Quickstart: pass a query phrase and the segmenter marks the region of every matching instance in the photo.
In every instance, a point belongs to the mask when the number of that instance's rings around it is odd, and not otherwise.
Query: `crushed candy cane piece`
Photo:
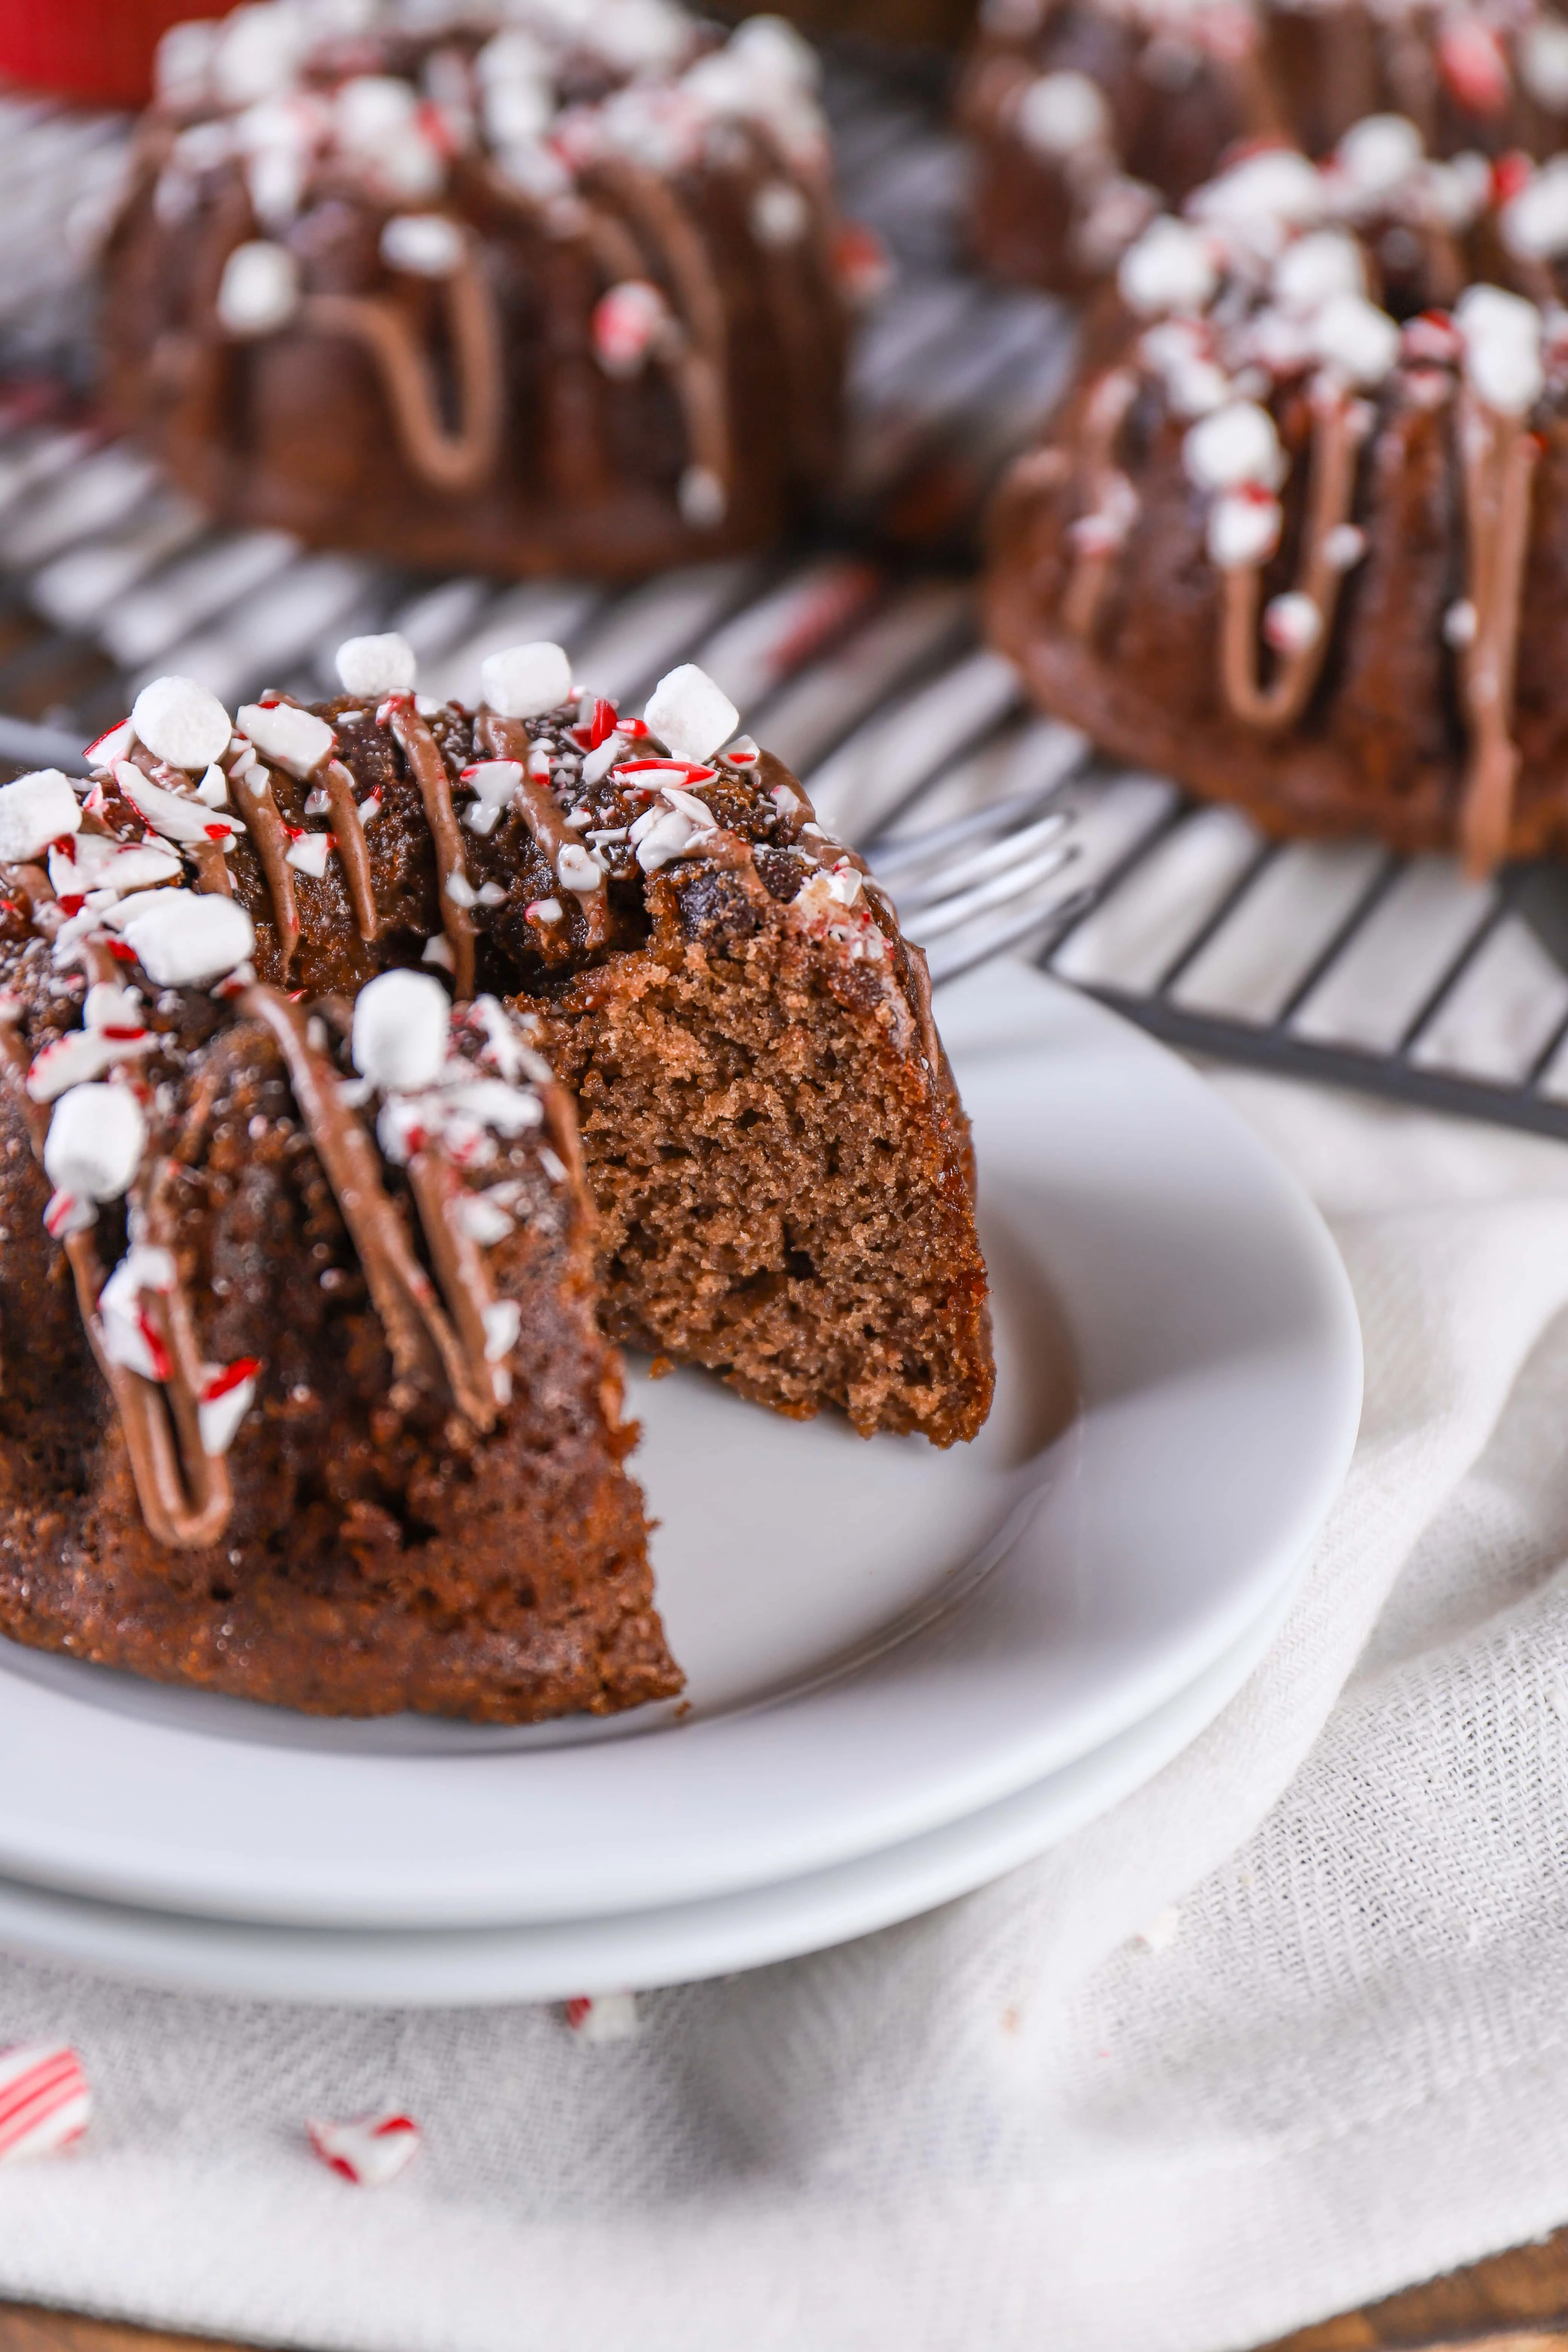
[[[565,2003],[567,2023],[584,2043],[602,2044],[633,2038],[638,2030],[636,1996],[627,1990],[592,1996],[575,1996]]]
[[[91,2093],[79,2056],[70,2046],[30,2043],[0,2050],[0,2164],[53,2156],[81,2137],[91,2117]]]
[[[330,757],[335,747],[335,737],[330,724],[308,710],[285,703],[244,705],[237,714],[238,724],[259,753],[303,782]]]
[[[414,2119],[395,2108],[342,2122],[310,2120],[305,2127],[313,2152],[333,2171],[356,2185],[376,2187],[387,2185],[402,2172],[418,2150],[421,2134]]]

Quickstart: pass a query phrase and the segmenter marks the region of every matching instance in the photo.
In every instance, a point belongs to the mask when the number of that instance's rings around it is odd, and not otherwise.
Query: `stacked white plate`
[[[329,1723],[160,1686],[0,1643],[0,1944],[176,1985],[291,1999],[409,2003],[542,1999],[676,1981],[786,1957],[913,1915],[1033,1856],[1147,1780],[1213,1718],[1262,1655],[1289,1601],[1348,1463],[1360,1410],[1360,1339],[1345,1275],[1312,1206],[1199,1077],[1112,1015],[1022,967],[994,967],[943,994],[941,1021],[974,1129],[1000,1368],[995,1411],[977,1443],[942,1454],[918,1440],[859,1441],[837,1420],[778,1421],[698,1375],[632,1379],[664,1616],[689,1681],[682,1705],[511,1732],[416,1719]]]

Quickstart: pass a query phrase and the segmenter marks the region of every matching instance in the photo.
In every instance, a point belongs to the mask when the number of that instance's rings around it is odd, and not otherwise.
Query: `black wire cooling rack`
[[[0,259],[0,763],[67,765],[153,673],[199,675],[232,705],[268,685],[310,695],[331,686],[331,651],[348,633],[396,626],[415,642],[426,690],[473,697],[485,652],[524,636],[558,638],[601,690],[630,702],[676,661],[697,659],[721,681],[752,730],[804,776],[826,822],[866,845],[948,821],[1002,798],[1052,796],[1072,813],[1078,858],[1041,898],[1034,952],[1046,967],[1176,1045],[1211,1056],[1568,1139],[1568,866],[1528,864],[1476,885],[1443,858],[1396,859],[1369,843],[1271,845],[1236,811],[1194,805],[1166,780],[1108,765],[1074,731],[1026,709],[1008,667],[975,643],[973,589],[961,562],[984,492],[1058,387],[1070,360],[1071,321],[1049,300],[987,287],[963,269],[957,242],[964,161],[921,77],[839,60],[827,88],[847,208],[880,230],[897,269],[892,288],[868,321],[856,359],[852,452],[832,538],[765,561],[696,567],[621,593],[582,583],[419,578],[355,558],[304,551],[281,533],[216,531],[71,404],[87,381],[79,249],[112,185],[122,125],[0,100],[0,208],[11,234]]]

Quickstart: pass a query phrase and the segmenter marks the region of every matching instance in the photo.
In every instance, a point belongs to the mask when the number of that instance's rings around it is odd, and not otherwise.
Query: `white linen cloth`
[[[1307,1585],[1271,1653],[1211,1730],[1138,1795],[1037,1863],[932,1916],[805,1961],[644,2000],[637,2039],[585,2046],[551,2009],[403,2015],[232,2005],[138,1990],[18,1961],[0,1961],[0,2042],[68,2036],[86,2056],[100,2111],[79,2154],[0,2172],[0,2292],[261,2341],[414,2352],[1223,2352],[1518,2241],[1568,2217],[1568,1150],[1235,1075],[1216,1081],[1294,1164],[1329,1215],[1352,1276],[1366,1333],[1368,1397],[1359,1453]],[[306,2151],[302,2117],[359,2113],[390,2096],[424,2123],[423,2153],[394,2188],[354,2189]]]

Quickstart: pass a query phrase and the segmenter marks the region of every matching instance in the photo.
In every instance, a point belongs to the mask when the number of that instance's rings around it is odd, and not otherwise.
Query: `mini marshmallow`
[[[715,681],[695,664],[682,664],[661,678],[647,703],[646,724],[677,759],[702,763],[737,731],[740,714]]]
[[[1468,288],[1454,310],[1454,322],[1464,341],[1466,377],[1485,404],[1506,415],[1521,415],[1532,406],[1543,386],[1542,314],[1535,305],[1492,285],[1479,284]]]
[[[174,767],[195,772],[204,771],[226,753],[232,730],[228,713],[215,694],[194,680],[181,676],[166,676],[150,682],[137,697],[130,719],[137,740],[160,760]]]
[[[131,903],[116,925],[135,953],[149,979],[158,987],[201,986],[224,977],[250,957],[256,942],[252,920],[237,900],[216,895],[201,895],[183,889],[160,889]]]
[[[302,44],[302,29],[295,11],[276,5],[255,5],[238,8],[222,24],[210,28],[216,40],[212,64],[218,96],[226,107],[238,108],[286,90],[293,77]]]
[[[1337,231],[1326,230],[1305,235],[1285,249],[1275,268],[1272,282],[1273,296],[1287,309],[1298,313],[1309,313],[1339,296],[1364,297],[1365,280],[1362,253],[1353,239]]]
[[[1325,303],[1312,326],[1312,340],[1320,359],[1354,384],[1369,388],[1382,382],[1397,361],[1401,331],[1393,319],[1359,294],[1341,293]]]
[[[289,249],[270,240],[251,240],[234,248],[225,263],[216,297],[216,316],[226,332],[238,339],[258,338],[276,332],[290,320],[299,306],[300,291],[299,268]]]
[[[412,1091],[437,1082],[448,1055],[451,1002],[439,982],[409,971],[393,970],[367,982],[355,1001],[351,1036],[352,1059],[360,1074],[384,1091]]]
[[[1422,162],[1425,145],[1415,123],[1401,115],[1386,114],[1367,116],[1351,127],[1339,142],[1334,159],[1360,197],[1384,196],[1399,185]]]
[[[416,652],[406,638],[395,632],[351,637],[339,646],[336,656],[336,672],[345,693],[369,700],[414,690],[417,669]]]
[[[1222,570],[1243,568],[1267,561],[1278,546],[1282,522],[1281,509],[1275,499],[1229,493],[1215,499],[1208,516],[1207,550],[1212,561]]]
[[[1552,112],[1568,111],[1568,26],[1555,19],[1544,18],[1522,30],[1515,46],[1521,74],[1531,94],[1538,103]]]
[[[803,192],[790,181],[775,180],[764,184],[754,194],[749,211],[749,223],[754,241],[766,250],[784,250],[800,242],[810,227],[810,205]]]
[[[1551,259],[1568,250],[1568,158],[1556,157],[1537,173],[1502,209],[1500,225],[1502,240],[1510,252],[1525,259]]]
[[[1111,126],[1110,110],[1100,86],[1080,71],[1062,70],[1041,75],[1025,89],[1018,101],[1015,120],[1019,138],[1037,154],[1053,159],[1065,158],[1107,142]]]
[[[438,279],[452,276],[461,265],[466,248],[462,231],[456,222],[439,214],[409,214],[392,216],[385,224],[380,240],[381,257],[389,268],[420,277]]]
[[[1274,421],[1268,412],[1252,402],[1236,401],[1204,418],[1189,429],[1184,439],[1184,461],[1190,479],[1202,490],[1221,491],[1251,482],[1276,488],[1283,476],[1283,461]]]
[[[58,769],[33,772],[0,789],[0,861],[14,863],[39,857],[53,840],[79,833],[82,820],[81,808],[70,781]]]
[[[78,1198],[101,1202],[122,1197],[132,1185],[148,1141],[146,1121],[139,1102],[127,1087],[92,1081],[71,1088],[57,1099],[44,1149],[44,1169],[56,1189]]]
[[[332,729],[310,711],[288,704],[242,706],[236,722],[261,755],[303,782],[325,761],[336,746]]]
[[[712,530],[722,522],[728,509],[728,495],[721,479],[711,468],[693,463],[684,469],[678,483],[677,502],[682,520],[692,530]]]
[[[1192,226],[1172,218],[1163,217],[1153,222],[1123,255],[1118,272],[1118,289],[1130,308],[1145,316],[1173,311],[1194,311],[1205,308],[1216,289],[1218,274],[1208,239]]]
[[[572,674],[569,661],[562,647],[545,640],[506,648],[486,656],[481,666],[481,691],[483,703],[501,716],[526,719],[540,717],[572,699]]]

